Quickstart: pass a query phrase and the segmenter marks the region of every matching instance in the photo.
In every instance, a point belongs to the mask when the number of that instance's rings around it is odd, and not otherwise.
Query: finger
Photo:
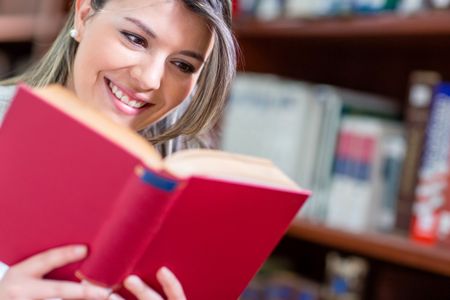
[[[170,300],[185,300],[186,298],[181,284],[174,274],[167,268],[166,267],[162,267],[157,273],[157,278],[158,280],[161,284],[166,295]]]
[[[17,272],[37,277],[41,277],[56,268],[61,267],[65,265],[83,259],[87,254],[87,250],[86,246],[78,245],[73,246],[67,246],[51,249],[33,256],[17,264],[11,268],[13,272]]]
[[[108,291],[108,297],[107,299],[106,298],[102,298],[102,300],[107,300],[111,300],[109,297],[111,297],[112,293],[112,289],[111,288],[107,288],[103,286],[94,284],[87,280],[82,280],[81,283],[81,285],[86,286],[94,286],[102,288]],[[92,300],[94,299],[88,298],[82,298],[85,300]],[[112,300],[124,300],[126,299],[115,299],[113,298]],[[79,300],[81,300],[80,298]]]
[[[130,275],[132,276],[127,277],[125,281],[124,282],[124,286],[140,300],[163,300],[163,299],[159,294],[144,283],[139,277],[135,275]]]
[[[117,294],[111,294],[108,299],[109,300],[125,300],[124,298]]]
[[[36,299],[61,298],[66,299],[85,299],[102,300],[107,299],[110,294],[110,290],[92,285],[84,285],[73,282],[50,280],[33,280],[27,287],[24,296],[29,298]]]
[[[112,292],[112,288],[108,288],[100,285],[97,285],[89,281],[89,280],[84,279],[81,281],[81,285],[86,286],[95,286],[103,288],[106,290],[108,290],[111,294]]]

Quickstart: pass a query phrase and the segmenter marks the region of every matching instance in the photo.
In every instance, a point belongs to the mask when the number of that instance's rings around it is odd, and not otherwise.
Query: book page
[[[230,181],[256,184],[270,187],[300,190],[300,188],[269,160],[248,156],[238,154],[234,154],[217,150],[195,149],[181,151],[165,159],[165,169],[174,175],[182,178],[186,178],[190,176],[202,176]]]

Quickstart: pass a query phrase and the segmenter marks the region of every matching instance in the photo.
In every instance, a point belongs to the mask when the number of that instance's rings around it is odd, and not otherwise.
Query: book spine
[[[362,231],[372,229],[373,219],[372,213],[373,211],[373,192],[374,162],[373,158],[377,141],[374,137],[358,129],[353,132],[353,145],[351,150],[352,152],[353,169],[351,173],[351,186],[347,194],[352,203],[349,208],[346,217],[347,226],[345,228],[354,231]]]
[[[447,181],[447,185],[445,193],[444,203],[443,208],[441,212],[440,217],[438,236],[438,240],[440,245],[447,248],[448,249],[450,249],[450,176],[448,176]],[[449,156],[449,160],[450,162],[450,158]]]
[[[330,193],[330,197],[328,207],[326,218],[326,222],[328,225],[342,227],[343,225],[346,208],[350,206],[349,199],[346,194],[350,180],[351,164],[351,155],[349,150],[351,149],[352,135],[347,129],[341,127],[338,136],[338,141],[336,149]]]
[[[414,207],[413,223],[411,233],[413,239],[430,244],[436,243],[440,229],[445,224],[439,224],[445,201],[445,192],[448,187],[449,167],[450,133],[450,122],[447,121],[450,114],[450,84],[446,83],[442,83],[436,89],[431,109],[430,118],[427,128],[422,162],[419,174],[419,183],[416,192],[416,197]]]
[[[331,204],[329,210],[329,224],[353,231],[360,231],[369,229],[372,220],[371,213],[372,188],[371,184],[374,166],[373,157],[375,150],[376,141],[374,137],[360,130],[363,123],[356,121],[351,118],[345,118],[343,121],[338,148],[338,156],[345,157],[342,164],[340,174],[336,172],[334,176],[333,189]]]
[[[77,277],[104,286],[115,288],[131,273],[135,264],[139,260],[163,222],[164,218],[172,203],[171,196],[177,185],[175,181],[138,167],[136,171],[129,179],[121,193],[119,194],[110,216],[99,230],[90,248],[90,254],[77,273]]]
[[[425,135],[425,131],[429,118],[430,108],[432,100],[434,87],[440,82],[441,78],[438,73],[431,71],[416,71],[411,74],[408,100],[406,112],[405,129],[406,127],[406,150],[405,159],[401,173],[396,211],[395,229],[401,232],[408,232],[410,229],[412,214],[412,210],[415,194],[415,190],[418,180],[418,176],[423,149]]]
[[[403,136],[390,136],[383,140],[382,151],[382,171],[383,189],[381,199],[380,213],[377,219],[377,228],[382,231],[387,232],[393,231],[395,227],[396,209],[399,184],[405,154],[406,146]]]

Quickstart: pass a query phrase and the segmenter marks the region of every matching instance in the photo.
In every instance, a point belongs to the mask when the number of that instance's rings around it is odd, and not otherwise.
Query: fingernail
[[[83,245],[78,245],[80,246],[75,246],[74,250],[73,250],[75,254],[75,255],[80,256],[86,255],[87,253],[87,247]]]
[[[120,296],[116,294],[111,294],[108,299],[109,300],[123,300],[125,299]]]
[[[165,276],[163,277],[171,276],[172,274],[172,272],[166,267],[161,267],[159,271],[160,271],[161,275]]]
[[[140,278],[138,276],[134,275],[130,275],[127,279],[127,282],[132,285],[140,285],[142,282]]]

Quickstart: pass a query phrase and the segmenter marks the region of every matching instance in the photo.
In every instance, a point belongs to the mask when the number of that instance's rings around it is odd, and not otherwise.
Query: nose
[[[130,72],[132,77],[135,81],[139,89],[146,91],[150,91],[159,89],[161,85],[163,79],[165,66],[165,58],[161,57],[152,56],[141,60],[132,67]]]

